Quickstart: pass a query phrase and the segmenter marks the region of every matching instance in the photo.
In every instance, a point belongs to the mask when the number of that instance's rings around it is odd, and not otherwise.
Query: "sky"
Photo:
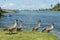
[[[0,0],[0,7],[3,9],[17,9],[22,10],[27,9],[31,10],[42,9],[51,8],[51,3],[53,6],[56,5],[58,3],[60,3],[60,0]]]

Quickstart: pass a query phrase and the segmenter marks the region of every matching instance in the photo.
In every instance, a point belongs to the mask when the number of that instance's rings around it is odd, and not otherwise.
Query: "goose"
[[[41,23],[40,22],[42,21],[39,20],[37,25],[34,27],[33,27],[32,31],[35,31],[33,30],[37,31],[41,26],[40,27]]]
[[[54,24],[53,22],[50,26],[46,26],[42,31],[43,32],[51,32],[49,31],[53,30],[54,26]]]
[[[12,32],[15,28],[16,28],[17,24],[15,19],[14,22],[12,25],[5,28],[4,31],[8,30],[11,34]]]
[[[20,21],[18,27],[17,26],[17,31],[21,31],[22,29],[22,21]]]

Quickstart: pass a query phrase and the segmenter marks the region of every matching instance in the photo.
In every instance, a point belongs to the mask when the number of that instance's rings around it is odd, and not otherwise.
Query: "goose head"
[[[42,22],[40,21],[42,20],[38,20],[38,23]]]
[[[54,23],[50,24],[54,26]]]
[[[51,24],[51,29],[55,28],[54,27],[54,23]]]

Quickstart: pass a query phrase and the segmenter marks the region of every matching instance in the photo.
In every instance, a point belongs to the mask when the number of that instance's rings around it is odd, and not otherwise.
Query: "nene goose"
[[[21,31],[22,29],[22,21],[20,21],[17,28],[17,31]]]
[[[38,24],[34,27],[33,27],[32,31],[35,31],[33,30],[37,31],[40,27],[41,23],[40,22],[42,21],[38,21]]]
[[[43,32],[49,32],[54,28],[54,24],[53,23],[49,26],[45,27],[42,31]]]
[[[14,22],[12,26],[9,26],[4,29],[4,31],[8,30],[11,34],[12,32],[16,27],[17,23],[16,25],[16,20],[14,20]]]

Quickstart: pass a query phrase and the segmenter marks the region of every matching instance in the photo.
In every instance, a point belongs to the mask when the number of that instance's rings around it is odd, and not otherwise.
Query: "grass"
[[[13,34],[9,34],[9,32],[8,31],[4,31],[0,30],[0,40],[57,40],[57,36],[53,35],[50,33],[45,33],[39,32],[28,30],[23,31],[19,32],[14,31],[14,33]]]

